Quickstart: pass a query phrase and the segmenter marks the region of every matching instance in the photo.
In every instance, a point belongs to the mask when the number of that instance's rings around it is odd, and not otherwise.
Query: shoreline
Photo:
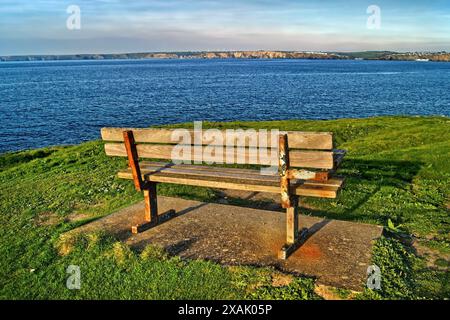
[[[450,53],[446,52],[406,52],[402,53],[387,51],[343,52],[333,52],[283,51],[197,51],[195,52],[153,52],[133,53],[83,54],[19,55],[8,55],[0,56],[0,62],[41,61],[62,61],[85,60],[92,60],[147,59],[198,60],[243,59],[277,59],[284,60],[297,59],[320,60],[369,60],[392,61],[442,62],[450,62]]]

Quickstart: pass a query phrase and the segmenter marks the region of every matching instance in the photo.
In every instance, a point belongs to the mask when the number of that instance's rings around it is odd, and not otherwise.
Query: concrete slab
[[[141,249],[150,244],[164,247],[169,253],[190,259],[206,259],[229,265],[234,264],[272,266],[287,272],[315,277],[320,284],[361,291],[365,283],[367,267],[370,263],[373,240],[381,235],[382,227],[374,225],[324,219],[315,217],[300,215],[300,228],[309,228],[309,239],[285,261],[277,259],[277,253],[285,241],[285,213],[219,204],[206,203],[167,197],[159,197],[158,204],[161,213],[173,208],[178,212],[176,217],[138,235],[131,235],[130,225],[142,222],[144,206],[141,202],[76,229],[76,232],[84,232],[102,230],[113,234],[131,246]]]

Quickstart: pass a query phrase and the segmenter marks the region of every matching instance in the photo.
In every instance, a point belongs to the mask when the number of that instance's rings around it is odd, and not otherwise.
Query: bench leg
[[[159,217],[158,213],[157,200],[157,184],[153,182],[147,184],[143,190],[145,207],[144,214],[144,223],[132,226],[131,230],[133,234],[137,234],[157,225],[160,220],[167,220],[173,217],[175,213],[175,210],[170,210]]]
[[[278,255],[280,259],[287,259],[301,244],[305,237],[307,231],[305,228],[299,235],[298,224],[298,216],[299,212],[298,201],[298,196],[293,196],[291,200],[291,207],[286,209],[286,243],[281,249]]]
[[[150,223],[151,222],[155,224],[155,226],[158,222],[158,218],[157,197],[157,188],[156,183],[150,183],[147,188],[143,191],[144,195],[145,209],[145,216],[144,218],[146,223]]]
[[[144,223],[132,226],[131,230],[134,235],[148,229],[153,226],[157,225],[158,220],[157,197],[157,192],[156,183],[149,183],[143,191],[144,195],[145,210],[144,211]]]
[[[295,243],[295,242],[298,237],[298,204],[294,199],[292,202],[292,207],[286,209],[286,244],[291,244]]]

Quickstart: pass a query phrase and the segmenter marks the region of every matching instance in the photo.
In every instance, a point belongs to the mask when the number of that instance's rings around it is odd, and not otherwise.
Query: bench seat
[[[260,169],[246,169],[183,164],[175,164],[167,162],[163,162],[141,161],[139,164],[143,181],[181,184],[214,188],[241,190],[249,191],[273,193],[280,193],[280,178],[278,173],[272,174],[261,174]],[[325,181],[305,180],[291,180],[291,191],[294,195],[328,198],[336,198],[338,191],[342,188],[344,179],[339,177],[334,177]],[[131,168],[120,170],[117,177],[125,179],[133,179],[133,174]]]

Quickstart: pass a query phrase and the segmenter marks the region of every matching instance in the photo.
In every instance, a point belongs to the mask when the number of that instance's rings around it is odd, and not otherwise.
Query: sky
[[[354,51],[377,50],[412,51],[450,51],[450,0],[309,0],[96,0],[0,0],[0,55],[63,54],[88,53],[113,53],[163,51],[280,50],[307,51]],[[80,28],[67,28],[67,20],[74,21],[72,12],[66,12],[70,5],[76,5],[80,10]],[[367,11],[372,4],[379,8],[379,19],[373,20],[374,11]],[[368,28],[367,20],[379,22],[379,28]]]

